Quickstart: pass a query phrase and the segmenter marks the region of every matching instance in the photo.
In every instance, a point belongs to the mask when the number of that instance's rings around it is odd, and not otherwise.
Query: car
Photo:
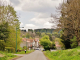
[[[45,49],[42,50],[45,51]]]
[[[35,48],[35,50],[39,50],[41,48]]]

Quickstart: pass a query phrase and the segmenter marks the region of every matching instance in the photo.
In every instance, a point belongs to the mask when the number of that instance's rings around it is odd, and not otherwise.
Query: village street
[[[47,59],[44,55],[42,51],[38,50],[37,50],[33,52],[32,53],[23,55],[24,56],[15,60],[47,60]]]

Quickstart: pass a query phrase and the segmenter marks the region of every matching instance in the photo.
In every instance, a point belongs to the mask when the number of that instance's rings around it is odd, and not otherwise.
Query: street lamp
[[[27,49],[27,37],[26,39],[26,51]]]
[[[18,28],[16,26],[16,54],[17,52],[17,30]],[[23,27],[18,27],[21,28],[25,28]]]

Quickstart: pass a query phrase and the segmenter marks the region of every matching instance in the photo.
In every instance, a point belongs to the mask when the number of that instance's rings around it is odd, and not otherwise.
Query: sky
[[[19,18],[20,23],[21,21],[20,27],[25,27],[23,28],[27,30],[28,29],[32,29],[45,28],[52,28],[52,25],[54,25],[53,29],[54,28],[56,28],[56,25],[49,22],[52,18],[53,20],[55,19],[51,17],[51,14],[55,14],[54,15],[57,13],[56,9],[60,4],[61,2],[62,4],[63,0],[6,0],[8,3],[12,5],[17,13],[17,14]]]

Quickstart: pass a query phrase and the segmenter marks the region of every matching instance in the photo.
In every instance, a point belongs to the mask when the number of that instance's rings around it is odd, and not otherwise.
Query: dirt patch
[[[4,57],[4,55],[2,54],[0,54],[0,57]]]

